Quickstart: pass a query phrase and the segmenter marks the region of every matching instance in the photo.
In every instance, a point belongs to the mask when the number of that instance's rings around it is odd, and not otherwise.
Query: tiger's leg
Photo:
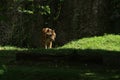
[[[48,43],[46,41],[44,45],[45,49],[48,49]]]
[[[49,41],[47,44],[47,48],[52,48],[52,41]]]
[[[50,41],[49,46],[49,48],[52,48],[52,41]]]

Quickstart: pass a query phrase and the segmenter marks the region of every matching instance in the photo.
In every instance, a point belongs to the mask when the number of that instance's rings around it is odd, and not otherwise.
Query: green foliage
[[[25,0],[27,1],[21,0],[22,1],[17,0],[16,2],[17,4],[20,3],[18,4],[23,3],[23,4],[18,6],[18,9],[17,7],[18,12],[22,13],[31,14],[36,14],[36,10],[37,12],[38,13],[42,15],[46,15],[50,14],[50,9],[49,5],[43,5],[45,6],[38,4],[39,3],[34,4],[34,0]]]
[[[51,14],[50,13],[50,8],[47,4],[46,6],[41,6],[41,9],[44,10],[40,13],[43,15]]]
[[[7,69],[5,65],[1,65],[3,66],[0,66],[0,76],[4,74],[6,71],[7,73]]]
[[[18,9],[18,12],[23,13],[33,14],[33,11],[28,10],[24,10]]]
[[[39,11],[39,14],[44,15],[50,14],[50,8],[47,4],[46,6],[40,6],[38,7]],[[34,14],[34,10],[29,10],[19,7],[18,10],[18,12],[22,13],[33,14]]]

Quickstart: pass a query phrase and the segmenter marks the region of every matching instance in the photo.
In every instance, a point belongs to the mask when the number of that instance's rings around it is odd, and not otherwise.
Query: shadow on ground
[[[119,67],[120,63],[120,52],[118,51],[112,51],[98,50],[94,50],[88,49],[84,50],[76,49],[47,49],[49,50],[41,49],[30,49],[28,50],[21,51],[13,50],[0,50],[0,63],[4,63],[6,60],[6,63],[11,63],[9,62],[15,61],[19,62],[19,61],[23,62],[28,61],[29,63],[29,61],[38,63],[47,62],[58,64],[73,64],[71,65],[78,64],[76,65],[81,64],[97,64],[114,65],[118,65]]]
[[[31,50],[23,51],[15,51],[10,50],[6,51],[0,51],[0,63],[5,64],[6,66],[6,63],[10,65],[7,65],[7,71],[1,78],[3,80],[7,80],[8,78],[11,80],[39,80],[37,79],[44,80],[119,80],[120,78],[120,67],[119,69],[120,63],[120,52],[114,51],[96,50],[92,50],[86,49],[88,50],[67,49],[51,49],[47,50],[43,49],[29,49]],[[109,67],[112,65],[114,67]],[[104,66],[104,65],[108,65],[109,66]]]
[[[120,52],[118,51],[112,51],[98,50],[94,50],[88,49],[84,50],[76,49],[50,49],[46,50],[44,49],[41,49],[37,50],[32,50],[24,51],[16,52],[16,61],[27,61],[40,62],[38,63],[43,62],[51,62],[57,64],[61,63],[63,64],[67,64],[65,63],[75,65],[75,64],[79,65],[77,64],[97,64],[112,65],[118,65],[119,67],[120,63]]]

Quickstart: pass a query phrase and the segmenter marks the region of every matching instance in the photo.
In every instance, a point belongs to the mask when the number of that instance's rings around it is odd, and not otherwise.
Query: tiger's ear
[[[53,32],[55,39],[56,37],[56,35],[55,30],[52,30],[52,34]]]
[[[42,32],[45,32],[45,28],[44,29],[43,27]]]
[[[45,29],[44,27],[42,30],[43,33],[46,33],[47,31],[46,27]]]

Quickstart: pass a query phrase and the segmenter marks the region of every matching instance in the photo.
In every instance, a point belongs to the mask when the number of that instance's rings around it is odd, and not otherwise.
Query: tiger
[[[55,41],[56,35],[55,30],[54,30],[50,28],[46,27],[47,28],[43,28],[42,31],[42,44],[43,48],[48,49],[48,48],[52,48],[53,41]]]

